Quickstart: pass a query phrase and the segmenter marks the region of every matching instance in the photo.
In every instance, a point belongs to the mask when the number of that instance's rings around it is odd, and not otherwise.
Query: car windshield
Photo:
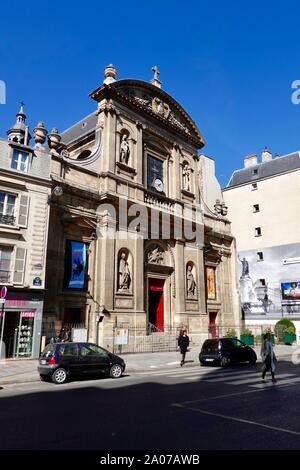
[[[54,347],[54,345],[52,344],[48,344],[45,348],[41,354],[41,357],[49,357],[53,355]]]

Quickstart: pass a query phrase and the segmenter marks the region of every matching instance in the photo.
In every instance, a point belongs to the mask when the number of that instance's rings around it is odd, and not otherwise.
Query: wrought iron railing
[[[15,225],[15,217],[11,215],[8,215],[0,214],[0,224],[11,225]]]
[[[5,284],[10,283],[11,276],[11,272],[6,270],[1,270],[0,268],[0,284]]]

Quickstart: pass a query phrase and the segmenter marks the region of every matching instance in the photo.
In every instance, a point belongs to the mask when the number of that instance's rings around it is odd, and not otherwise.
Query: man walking
[[[275,373],[275,362],[277,362],[270,333],[266,333],[264,337],[264,341],[262,342],[261,355],[263,361],[262,374],[262,379],[265,380],[265,376],[267,371],[271,370],[272,382],[276,384]]]

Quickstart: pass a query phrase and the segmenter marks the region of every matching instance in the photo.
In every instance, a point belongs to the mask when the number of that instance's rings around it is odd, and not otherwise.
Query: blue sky
[[[21,100],[25,102],[29,125],[32,129],[39,120],[44,120],[47,128],[58,127],[61,131],[94,110],[96,105],[87,95],[103,81],[103,67],[112,62],[118,69],[118,77],[150,80],[152,76],[151,67],[157,63],[163,88],[182,104],[196,122],[206,141],[205,153],[215,158],[217,175],[222,186],[227,183],[233,170],[243,166],[243,156],[253,152],[260,154],[266,144],[274,153],[285,154],[299,149],[300,106],[291,103],[291,83],[300,78],[299,29],[300,4],[292,1],[278,2],[253,0],[249,2],[193,1],[168,1],[143,3],[139,1],[115,2],[88,1],[80,5],[70,1],[45,3],[29,1],[1,3],[0,56],[0,79],[7,83],[7,105],[0,105],[0,135],[4,136],[7,129],[14,122],[17,109]]]

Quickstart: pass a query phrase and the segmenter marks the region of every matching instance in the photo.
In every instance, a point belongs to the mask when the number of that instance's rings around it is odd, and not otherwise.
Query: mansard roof
[[[131,108],[137,112],[144,113],[164,127],[178,134],[183,138],[198,148],[202,148],[205,144],[204,139],[197,126],[190,116],[176,100],[160,88],[150,83],[144,81],[131,79],[122,79],[109,84],[103,84],[89,95],[95,100],[100,101],[104,98],[111,98],[116,100]]]

